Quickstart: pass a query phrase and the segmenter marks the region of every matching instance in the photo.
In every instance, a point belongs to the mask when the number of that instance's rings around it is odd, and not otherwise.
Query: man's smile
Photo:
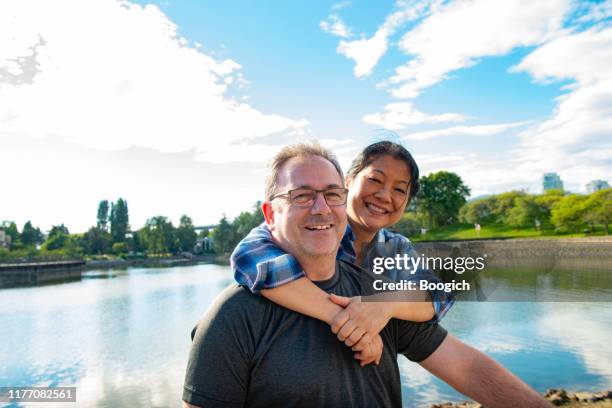
[[[311,231],[323,230],[327,230],[332,228],[333,224],[328,223],[326,224],[321,224],[311,225],[307,225],[305,228]]]

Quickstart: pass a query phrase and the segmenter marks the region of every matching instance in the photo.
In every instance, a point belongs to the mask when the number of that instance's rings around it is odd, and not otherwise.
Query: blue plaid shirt
[[[262,223],[261,225],[253,229],[236,247],[230,257],[230,262],[237,283],[246,287],[255,294],[259,294],[261,290],[274,288],[306,276],[302,268],[295,257],[285,252],[273,242],[271,234],[266,224]],[[377,254],[381,256],[391,256],[407,254],[412,257],[417,256],[416,251],[408,239],[385,229],[381,229],[375,238],[375,247],[379,252],[382,248],[387,254]],[[442,291],[430,291],[435,312],[435,316],[430,322],[439,322],[455,302],[450,295]],[[356,260],[356,255],[353,247],[354,235],[348,225],[337,254],[337,258],[355,264]],[[425,269],[420,269],[415,273],[401,278],[410,279],[423,279],[433,282],[441,281],[430,271]],[[368,259],[367,255],[364,260]]]

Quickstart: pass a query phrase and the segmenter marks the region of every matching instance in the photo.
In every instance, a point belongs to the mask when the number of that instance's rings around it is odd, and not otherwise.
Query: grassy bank
[[[472,224],[455,224],[430,230],[425,234],[413,235],[409,237],[413,242],[427,241],[464,240],[487,239],[492,239],[497,238],[501,239],[524,238],[543,238],[547,239],[601,236],[605,235],[604,231],[599,231],[591,233],[583,233],[563,234],[555,233],[554,230],[543,230],[539,231],[534,228],[524,228],[520,229],[507,227],[502,225],[481,225],[481,229],[478,234]]]

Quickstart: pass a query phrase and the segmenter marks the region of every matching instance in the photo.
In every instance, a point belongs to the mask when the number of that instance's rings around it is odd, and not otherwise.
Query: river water
[[[203,264],[171,268],[132,268],[125,270],[91,271],[80,281],[36,287],[0,289],[0,386],[76,386],[78,407],[180,407],[182,385],[190,343],[190,331],[214,298],[233,278],[227,266]],[[573,390],[599,390],[612,388],[612,302],[466,302],[456,303],[442,323],[448,330],[466,342],[487,353],[539,391],[561,387]],[[419,407],[447,400],[466,399],[417,365],[399,357],[404,406]],[[600,275],[593,285],[607,290],[610,286],[610,277]],[[41,407],[41,403],[11,405]],[[55,405],[74,408],[74,402]]]

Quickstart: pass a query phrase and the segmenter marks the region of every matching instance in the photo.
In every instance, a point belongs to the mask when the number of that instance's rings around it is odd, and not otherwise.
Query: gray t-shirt
[[[243,287],[233,285],[222,292],[192,333],[193,342],[190,353],[182,398],[193,405],[205,407],[278,407],[282,406],[351,407],[401,407],[401,389],[397,354],[403,354],[412,361],[422,361],[437,349],[447,334],[443,328],[435,324],[409,322],[392,319],[380,334],[385,346],[380,365],[370,364],[361,368],[349,347],[340,342],[325,323],[289,310],[251,293]],[[343,261],[338,261],[335,275],[327,281],[314,282],[324,290],[345,296],[354,296],[360,293],[360,268]]]

